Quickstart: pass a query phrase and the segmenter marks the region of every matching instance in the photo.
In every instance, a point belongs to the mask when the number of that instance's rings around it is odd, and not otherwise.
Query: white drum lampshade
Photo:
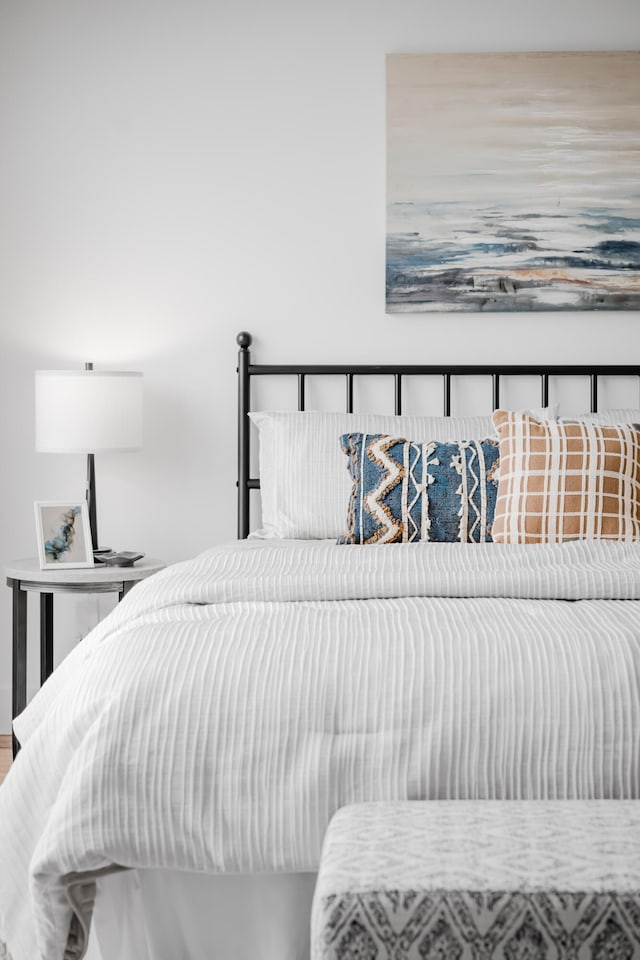
[[[98,549],[95,502],[95,479],[93,455],[102,452],[139,450],[142,445],[143,408],[142,399],[142,373],[130,371],[95,371],[89,363],[86,370],[58,370],[35,371],[35,416],[36,450],[40,452],[65,453],[84,453],[88,454],[87,493],[94,551]]]

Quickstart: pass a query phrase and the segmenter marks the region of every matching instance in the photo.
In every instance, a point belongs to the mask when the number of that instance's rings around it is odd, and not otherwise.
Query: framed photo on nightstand
[[[41,569],[93,567],[94,563],[87,503],[83,501],[65,501],[43,502],[39,501],[34,503],[38,546],[38,557]]]

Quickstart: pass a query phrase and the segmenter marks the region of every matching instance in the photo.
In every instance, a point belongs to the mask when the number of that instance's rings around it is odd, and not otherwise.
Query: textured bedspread
[[[331,543],[249,541],[215,549],[142,582],[65,660],[14,725],[24,747],[0,792],[0,935],[15,960],[60,960],[79,931],[69,893],[69,875],[120,865],[231,872],[316,870],[325,828],[334,810],[351,801],[366,799],[640,797],[640,602],[640,544],[583,542],[549,546],[423,544],[376,547],[338,546]]]

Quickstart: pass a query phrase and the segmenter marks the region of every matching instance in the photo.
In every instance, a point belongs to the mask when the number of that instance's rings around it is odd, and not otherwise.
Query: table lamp
[[[99,548],[98,543],[94,453],[138,450],[142,445],[142,372],[96,371],[91,363],[87,363],[84,370],[36,370],[35,383],[35,402],[36,450],[40,452],[87,453],[87,500],[93,549],[94,553],[107,552],[107,548]]]

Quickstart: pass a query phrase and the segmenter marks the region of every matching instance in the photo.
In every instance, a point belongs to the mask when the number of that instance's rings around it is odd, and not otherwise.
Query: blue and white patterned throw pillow
[[[341,445],[347,457],[352,483],[347,532],[337,543],[360,544],[427,541],[454,542],[491,542],[491,530],[495,509],[499,455],[499,440],[440,442],[414,442],[381,434],[352,433],[341,436]]]

